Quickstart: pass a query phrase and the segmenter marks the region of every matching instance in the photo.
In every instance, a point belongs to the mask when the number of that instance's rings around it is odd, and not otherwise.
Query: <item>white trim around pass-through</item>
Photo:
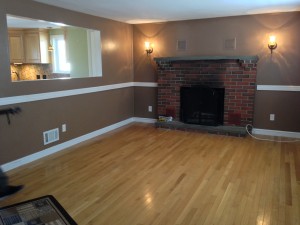
[[[33,94],[16,96],[6,97],[0,98],[0,106],[3,106],[13,104],[23,103],[37,101],[50,99],[70,96],[77,95],[106,91],[117,89],[132,87],[156,87],[158,86],[156,82],[126,82],[128,83],[123,83],[108,85],[94,87],[74,89],[61,91],[50,92]],[[262,91],[300,91],[300,86],[295,86],[275,85],[257,85],[257,90]]]
[[[50,99],[64,97],[92,93],[105,91],[118,89],[132,87],[157,87],[157,83],[153,82],[126,82],[128,83],[123,83],[108,85],[93,87],[76,89],[60,91],[42,93],[25,95],[6,97],[4,97],[0,98],[0,106],[3,106],[13,104],[23,103],[37,101]]]

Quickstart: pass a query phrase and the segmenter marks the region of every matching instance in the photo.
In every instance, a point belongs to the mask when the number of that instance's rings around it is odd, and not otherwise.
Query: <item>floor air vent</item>
[[[54,129],[43,132],[44,141],[44,145],[47,145],[48,144],[59,140],[59,129],[57,128],[55,129]]]

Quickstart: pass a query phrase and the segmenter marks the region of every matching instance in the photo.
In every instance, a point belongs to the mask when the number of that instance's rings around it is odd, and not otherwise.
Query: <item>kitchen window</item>
[[[53,48],[52,57],[53,55],[53,73],[70,73],[71,68],[70,64],[67,59],[66,48],[66,44],[65,40],[64,35],[51,35],[50,37]]]

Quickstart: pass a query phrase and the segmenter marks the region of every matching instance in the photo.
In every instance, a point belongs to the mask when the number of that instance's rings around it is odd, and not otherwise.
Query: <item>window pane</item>
[[[70,71],[70,63],[67,62],[66,53],[66,44],[63,35],[53,35],[51,38],[53,45],[54,49],[53,60],[53,72],[56,73],[69,73]]]

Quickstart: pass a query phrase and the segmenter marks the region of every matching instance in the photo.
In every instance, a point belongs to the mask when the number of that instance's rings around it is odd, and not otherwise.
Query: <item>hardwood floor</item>
[[[242,138],[156,129],[149,125],[135,124],[110,133],[51,156],[42,159],[10,172],[11,184],[26,184],[25,190],[1,202],[0,206],[6,205],[49,194],[54,195],[79,225],[192,225],[196,224],[249,225],[300,225],[300,143],[282,143],[258,141],[250,138]]]

